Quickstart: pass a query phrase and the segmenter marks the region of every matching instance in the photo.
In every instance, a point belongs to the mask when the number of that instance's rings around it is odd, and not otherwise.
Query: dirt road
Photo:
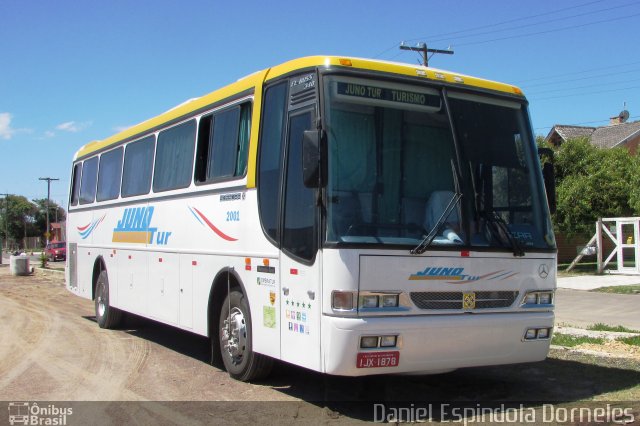
[[[525,365],[466,369],[438,376],[383,376],[363,378],[329,377],[285,364],[279,364],[271,378],[259,384],[240,383],[229,378],[226,373],[210,366],[207,339],[142,319],[129,319],[122,330],[101,330],[93,319],[93,302],[75,296],[65,290],[61,274],[49,275],[39,272],[29,277],[9,276],[9,267],[0,266],[0,401],[237,401],[216,413],[231,422],[260,418],[268,409],[284,420],[309,418],[316,421],[371,420],[350,402],[419,401],[576,401],[586,399],[611,400],[623,399],[638,400],[640,396],[640,367],[628,360],[587,361],[558,352],[545,362]],[[195,415],[189,406],[174,407],[169,403],[156,410],[153,419],[181,423],[181,411]],[[290,401],[282,404],[247,404],[246,401]],[[123,410],[111,410],[110,418],[122,420]]]

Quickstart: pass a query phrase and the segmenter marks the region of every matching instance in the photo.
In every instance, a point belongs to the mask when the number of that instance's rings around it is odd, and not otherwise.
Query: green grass
[[[601,323],[597,323],[587,327],[588,330],[599,331],[623,332],[630,333],[640,333],[640,331],[631,329],[625,327],[620,325],[616,326],[611,326]]]
[[[558,264],[558,276],[565,277],[588,274],[589,275],[597,275],[597,262],[579,262],[571,271],[565,272],[570,263],[562,263]],[[613,261],[606,265],[605,271],[610,270],[617,271],[617,262]],[[630,267],[635,267],[634,262],[629,261],[625,261],[623,266]]]
[[[572,347],[587,343],[596,344],[603,344],[605,339],[601,338],[595,338],[583,336],[574,336],[558,333],[554,333],[551,344],[567,347]]]
[[[607,293],[624,294],[640,294],[640,284],[638,285],[626,285],[622,286],[604,287],[598,288],[590,291]]]
[[[629,345],[636,346],[640,346],[640,336],[633,336],[635,337],[631,337],[621,338],[617,339],[617,340]]]

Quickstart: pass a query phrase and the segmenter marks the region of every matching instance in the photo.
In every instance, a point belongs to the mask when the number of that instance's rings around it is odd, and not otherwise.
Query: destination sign
[[[440,100],[439,96],[416,92],[365,85],[342,82],[337,82],[337,93],[341,95],[392,102],[406,104],[440,108]]]

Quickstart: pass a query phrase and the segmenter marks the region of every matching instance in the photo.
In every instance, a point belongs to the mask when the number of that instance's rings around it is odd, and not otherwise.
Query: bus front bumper
[[[419,374],[438,373],[459,368],[531,362],[544,360],[548,354],[554,318],[553,312],[521,312],[513,313],[438,315],[395,317],[364,317],[352,318],[323,316],[323,346],[324,372],[332,375],[357,376],[380,374],[414,373]],[[360,348],[362,336],[389,336],[398,335],[396,347]],[[548,338],[525,339],[527,329],[550,329]]]

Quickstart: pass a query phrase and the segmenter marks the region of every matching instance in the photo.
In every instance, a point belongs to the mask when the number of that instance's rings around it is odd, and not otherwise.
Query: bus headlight
[[[363,312],[367,312],[371,313],[376,312],[381,312],[404,309],[401,305],[400,292],[390,292],[382,291],[378,292],[374,291],[364,291],[359,293],[358,301],[358,308]]]
[[[363,336],[361,337],[360,346],[362,348],[374,348],[378,347],[378,336]]]
[[[382,298],[382,307],[384,308],[393,307],[397,307],[398,305],[398,300],[399,298],[397,294],[390,294],[388,295],[383,295]]]
[[[553,291],[543,290],[541,291],[531,291],[526,293],[522,301],[521,306],[525,308],[538,308],[546,306],[551,306],[553,303]]]
[[[361,301],[361,306],[364,308],[377,308],[378,306],[378,296],[376,295],[363,295]]]
[[[552,298],[552,293],[550,292],[541,292],[543,293],[539,293],[538,303],[541,304],[551,304]]]
[[[388,335],[390,336],[381,336],[380,339],[380,347],[395,347],[397,343],[397,336],[393,335]]]

